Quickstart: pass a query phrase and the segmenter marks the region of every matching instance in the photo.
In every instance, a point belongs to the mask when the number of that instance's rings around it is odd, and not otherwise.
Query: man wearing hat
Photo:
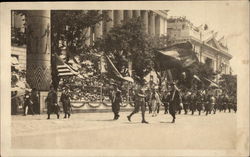
[[[26,89],[25,91],[24,100],[24,116],[25,116],[30,112],[33,116],[34,114],[33,107],[33,103],[31,97],[31,92],[30,94],[29,90]]]
[[[146,96],[144,90],[143,91],[143,86],[142,84],[140,88],[139,86],[139,89],[135,96],[135,98],[134,107],[135,107],[132,113],[128,116],[127,117],[129,121],[131,121],[131,117],[136,113],[138,113],[140,108],[141,108],[142,116],[142,123],[148,123],[145,119],[146,104],[145,101]]]
[[[52,87],[51,85],[50,90],[47,97],[45,101],[46,101],[47,105],[47,110],[48,118],[46,119],[50,119],[50,114],[54,112],[57,116],[57,119],[59,119],[59,110],[60,112],[59,107],[57,104],[57,94],[53,86]]]
[[[173,118],[172,123],[175,123],[176,116],[174,115],[176,115],[176,111],[181,102],[181,96],[179,90],[176,86],[174,82],[172,84],[171,82],[170,96],[169,111],[169,112]]]
[[[68,91],[65,87],[62,91],[62,93],[60,98],[61,104],[62,102],[63,110],[65,115],[64,118],[68,118],[66,117],[70,118],[71,112],[71,105],[70,100],[69,89]]]
[[[121,89],[120,91],[117,87],[116,90],[115,96],[113,100],[112,106],[112,110],[114,113],[114,120],[115,120],[119,119],[120,115],[119,116],[120,108],[120,107],[123,101],[122,96]]]

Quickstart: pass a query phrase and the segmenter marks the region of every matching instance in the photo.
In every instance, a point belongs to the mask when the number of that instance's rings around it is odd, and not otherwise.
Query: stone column
[[[124,19],[124,15],[123,10],[114,10],[114,26],[116,26],[122,24],[122,20]]]
[[[160,36],[161,33],[160,28],[160,16],[158,15],[156,15],[155,20],[155,32],[156,36]]]
[[[141,16],[142,14],[142,18],[143,20],[145,33],[148,33],[148,12],[149,11],[146,10],[142,11],[142,12]]]
[[[167,35],[167,19],[164,19],[165,26],[164,29],[164,34]]]
[[[133,17],[137,17],[141,16],[140,10],[133,10]]]
[[[105,15],[106,13],[107,15],[111,20],[107,22],[108,21],[104,21],[103,29],[104,31],[102,32],[106,33],[109,32],[114,25],[114,21],[113,10],[108,10],[104,11]]]
[[[149,34],[151,35],[155,35],[155,13],[151,12],[149,14]]]
[[[124,21],[126,21],[132,18],[133,16],[133,11],[131,10],[125,10],[124,13]]]
[[[95,35],[95,39],[93,40],[97,40],[96,39],[101,37],[103,34],[103,21],[101,21],[95,25],[94,31]],[[99,12],[98,10],[99,14],[103,14],[102,13],[101,9]]]
[[[87,39],[85,40],[85,44],[89,46],[91,43],[91,28],[89,27],[85,29],[86,33],[85,35]]]
[[[27,70],[26,75],[27,83],[32,87],[30,88],[35,88],[38,90],[49,90],[52,81],[51,80],[51,46],[50,42],[51,37],[50,32],[50,11],[48,10],[32,10],[34,11],[29,11],[27,17]]]

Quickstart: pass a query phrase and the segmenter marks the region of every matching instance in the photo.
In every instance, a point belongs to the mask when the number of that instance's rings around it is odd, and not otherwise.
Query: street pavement
[[[132,118],[132,122],[129,122],[126,116],[131,112],[120,112],[120,120],[112,121],[113,115],[111,112],[99,113],[73,113],[70,119],[63,119],[63,115],[62,113],[60,119],[56,119],[56,115],[52,115],[50,120],[47,120],[47,114],[23,116],[20,115],[12,116],[12,128],[11,132],[12,136],[12,148],[48,149],[231,149],[235,148],[236,138],[236,114],[220,112],[206,116],[204,112],[200,117],[196,112],[195,115],[186,114],[177,115],[176,123],[171,123],[172,117],[168,114],[164,115],[162,110],[157,117],[152,117],[147,112],[146,119],[150,124],[145,124],[141,123],[141,113],[135,114]]]

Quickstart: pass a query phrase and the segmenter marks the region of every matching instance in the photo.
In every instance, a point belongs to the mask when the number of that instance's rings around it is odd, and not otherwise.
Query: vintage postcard
[[[50,156],[141,156],[241,156],[249,156],[249,1],[159,1],[117,2],[15,2],[1,3],[1,106],[1,156],[5,157]]]

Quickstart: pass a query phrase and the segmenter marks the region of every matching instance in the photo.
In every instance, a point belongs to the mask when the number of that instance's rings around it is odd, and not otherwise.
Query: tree
[[[237,96],[237,75],[227,75],[225,74],[221,76],[220,81],[219,83],[221,87],[228,95]]]
[[[146,40],[149,38],[147,34],[145,34],[144,29],[144,24],[140,18],[133,18],[124,22],[120,25],[114,27],[101,39],[95,43],[95,48],[99,51],[103,52],[111,58],[118,71],[123,75],[126,75],[127,71],[124,71],[124,67],[128,67],[128,62],[132,60],[132,76],[136,82],[141,83],[145,82],[144,78],[151,70],[151,58],[150,60],[151,45],[149,40]]]
[[[69,59],[73,59],[77,63],[74,56],[79,55],[81,61],[88,59],[92,60],[93,59],[96,63],[96,56],[93,51],[91,51],[92,46],[86,44],[86,40],[90,38],[87,34],[89,28],[93,29],[96,24],[103,20],[110,20],[106,14],[101,14],[96,10],[84,11],[86,10],[52,10],[51,13],[51,34],[52,58],[51,62],[52,68],[52,81],[55,88],[57,88],[59,80],[55,62],[55,57],[53,57],[53,54],[61,54],[62,48],[66,48],[66,61],[69,61]]]

